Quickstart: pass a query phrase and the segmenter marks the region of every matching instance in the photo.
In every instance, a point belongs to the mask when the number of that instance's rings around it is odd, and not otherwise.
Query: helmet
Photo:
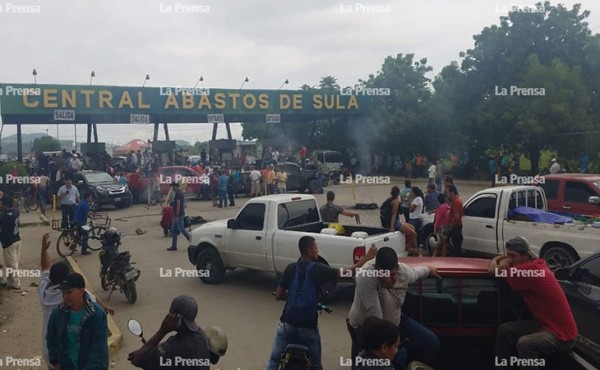
[[[211,326],[204,329],[204,331],[208,339],[209,349],[211,353],[211,359],[216,356],[217,361],[219,357],[224,356],[226,352],[228,346],[228,342],[227,337],[223,330],[219,327],[215,326]]]
[[[113,227],[110,227],[104,234],[102,238],[103,238],[103,244],[120,244],[121,238],[121,236],[117,228]]]

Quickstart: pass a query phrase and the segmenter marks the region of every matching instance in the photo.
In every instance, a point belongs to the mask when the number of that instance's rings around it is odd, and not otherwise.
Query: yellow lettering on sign
[[[316,109],[322,109],[323,105],[322,102],[322,98],[321,94],[315,94],[313,97],[313,108]]]
[[[90,108],[91,106],[91,95],[96,93],[92,90],[81,90],[80,93],[84,95],[85,95],[86,101],[86,108]]]
[[[289,96],[285,94],[281,94],[280,96],[279,103],[279,109],[289,109],[291,104],[291,100]]]
[[[61,107],[63,108],[67,108],[67,101],[69,105],[69,107],[75,109],[76,107],[76,94],[75,90],[65,91],[67,90],[61,90]]]
[[[296,110],[301,110],[302,108],[302,95],[300,94],[294,94],[293,97],[293,109]]]
[[[143,99],[143,92],[139,92],[137,93],[138,103],[138,108],[141,109],[149,109],[152,107],[148,104],[144,104]]]
[[[334,96],[330,95],[325,95],[324,98],[324,102],[325,108],[330,110],[334,108],[335,104]]]
[[[119,102],[118,107],[118,108],[122,108],[126,105],[128,105],[130,109],[133,109],[134,107],[133,102],[128,91],[124,91]]]
[[[44,89],[43,98],[43,104],[44,108],[58,108],[57,99],[57,89]]]
[[[256,99],[254,95],[252,94],[245,94],[242,101],[244,108],[250,110],[255,108],[256,104]],[[251,100],[251,103],[248,103],[248,100]]]
[[[202,109],[205,105],[208,109],[211,109],[211,105],[208,95],[201,95],[200,98],[198,106],[198,109]]]
[[[353,108],[358,109],[358,103],[356,97],[357,96],[351,95],[349,99],[348,105],[347,109],[349,109]]]
[[[185,109],[192,109],[194,106],[194,99],[192,95],[190,94],[183,94],[182,97],[182,108]]]
[[[224,109],[226,105],[225,100],[225,95],[222,93],[217,93],[214,95],[215,107],[215,108],[220,109]]]
[[[113,106],[111,102],[113,95],[111,91],[110,91],[103,90],[99,91],[99,108],[104,108],[105,103],[109,108],[113,108]]]
[[[179,109],[179,105],[176,99],[175,100],[175,95],[169,94],[165,103],[164,109],[166,109],[170,107],[171,106],[175,107],[175,109]]]
[[[232,98],[232,107],[233,109],[237,109],[237,100],[240,96],[240,94],[238,93],[229,93],[229,97]]]
[[[267,94],[261,93],[258,98],[259,102],[259,108],[262,109],[268,109],[269,107],[269,98]]]
[[[39,101],[29,102],[29,94],[24,94],[22,95],[23,99],[23,105],[28,108],[34,108],[39,106]]]

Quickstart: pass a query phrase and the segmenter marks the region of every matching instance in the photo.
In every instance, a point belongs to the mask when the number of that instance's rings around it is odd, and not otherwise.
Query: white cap
[[[551,161],[552,162],[557,162],[557,159],[556,158],[552,158]]]

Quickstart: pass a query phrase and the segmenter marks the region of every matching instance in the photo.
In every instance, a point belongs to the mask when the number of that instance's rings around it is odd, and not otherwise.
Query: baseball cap
[[[57,285],[61,283],[66,277],[69,273],[69,268],[66,263],[62,262],[57,262],[52,265],[50,269],[49,274],[50,281],[52,285]]]
[[[72,272],[67,275],[64,280],[60,283],[59,288],[62,291],[68,291],[77,288],[85,288],[85,282],[83,277],[80,273]]]
[[[189,330],[193,332],[197,332],[200,330],[195,321],[196,316],[198,311],[198,307],[196,302],[193,297],[185,295],[180,295],[173,299],[171,303],[170,310],[175,313],[181,315],[183,322]]]
[[[557,162],[557,159],[556,158],[552,158],[551,161],[552,162]]]

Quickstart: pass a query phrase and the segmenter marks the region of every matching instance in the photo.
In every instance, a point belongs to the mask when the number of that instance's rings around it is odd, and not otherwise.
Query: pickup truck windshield
[[[95,172],[93,173],[89,173],[84,175],[88,182],[91,183],[111,182],[115,182],[115,180],[107,173],[99,172]]]
[[[284,229],[305,224],[320,222],[320,219],[316,204],[314,200],[304,200],[298,201],[278,205],[278,229]]]
[[[327,152],[329,153],[325,153],[325,161],[329,163],[338,163],[342,162],[340,154],[336,152]]]

